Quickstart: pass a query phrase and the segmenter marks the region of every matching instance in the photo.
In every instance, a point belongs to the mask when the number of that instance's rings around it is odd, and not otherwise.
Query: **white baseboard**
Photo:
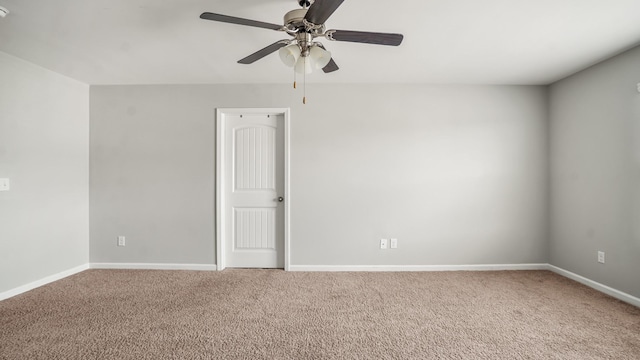
[[[89,269],[89,264],[84,264],[46,277],[4,292],[0,293],[0,301],[4,300],[39,287],[64,278],[81,272]]]
[[[548,264],[541,263],[539,264],[491,264],[469,265],[289,265],[289,271],[304,271],[313,272],[317,271],[332,272],[353,272],[357,271],[374,272],[400,272],[407,271],[411,272],[430,271],[489,271],[512,270],[548,270]]]
[[[289,271],[302,271],[315,272],[319,271],[330,272],[349,272],[366,271],[371,272],[444,271],[491,271],[514,270],[548,270],[583,284],[634,306],[640,307],[640,299],[631,295],[550,264],[537,264],[492,264],[470,265],[347,265],[289,265]],[[174,264],[152,263],[92,263],[78,266],[4,292],[0,293],[0,301],[4,300],[47,284],[81,272],[90,269],[135,269],[158,270],[184,270],[207,271],[216,271],[218,266],[209,264]]]
[[[130,269],[153,270],[184,270],[207,271],[216,271],[218,267],[214,264],[181,264],[159,263],[90,263],[90,269]]]
[[[617,299],[638,307],[640,307],[640,298],[635,297],[631,295],[594,281],[574,273],[555,266],[548,263],[548,270],[583,284],[601,292],[611,296]]]
[[[216,271],[218,266],[207,264],[181,264],[127,263],[91,263],[75,267],[46,277],[41,279],[15,288],[4,292],[0,293],[0,301],[4,300],[39,287],[47,284],[81,272],[90,269],[137,269],[160,270],[185,270],[208,271]]]

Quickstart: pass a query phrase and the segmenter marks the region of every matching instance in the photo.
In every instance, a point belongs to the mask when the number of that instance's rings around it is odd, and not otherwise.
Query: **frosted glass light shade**
[[[293,44],[285,47],[282,47],[279,51],[279,55],[282,61],[285,65],[289,67],[293,67],[296,63],[300,56],[301,51],[297,44]]]
[[[308,56],[304,57],[300,56],[298,59],[295,66],[295,71],[300,74],[304,73],[308,74],[312,73],[313,69],[312,59]]]
[[[314,69],[319,69],[323,68],[330,62],[331,58],[331,53],[323,49],[318,46],[313,46],[310,50],[309,55],[312,65]]]

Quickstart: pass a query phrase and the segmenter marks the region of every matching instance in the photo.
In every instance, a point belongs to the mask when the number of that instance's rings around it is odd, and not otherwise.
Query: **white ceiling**
[[[640,43],[640,0],[398,0],[392,1],[346,0],[327,22],[327,28],[402,33],[405,37],[403,44],[398,47],[324,41],[341,70],[327,74],[320,72],[307,76],[307,82],[362,83],[548,84]],[[238,60],[278,40],[288,38],[285,33],[269,30],[201,20],[198,15],[206,11],[280,24],[286,11],[298,8],[296,0],[0,0],[0,5],[9,9],[11,14],[0,20],[0,50],[88,84],[200,84],[223,83],[280,83],[292,81],[293,73],[273,54],[251,65],[236,64]]]

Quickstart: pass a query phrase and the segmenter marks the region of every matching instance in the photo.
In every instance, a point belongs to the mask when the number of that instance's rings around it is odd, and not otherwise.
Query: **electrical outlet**
[[[117,245],[118,246],[124,247],[126,243],[125,242],[125,236],[118,236],[118,240]]]
[[[597,254],[597,261],[600,263],[604,264],[605,262],[605,253],[602,251],[598,251]]]
[[[397,249],[398,247],[398,239],[396,238],[391,238],[390,241],[390,248],[393,249]]]
[[[7,178],[1,178],[0,181],[0,191],[9,191],[10,189],[10,180]]]
[[[380,242],[380,249],[387,249],[388,247],[388,239],[381,239]]]

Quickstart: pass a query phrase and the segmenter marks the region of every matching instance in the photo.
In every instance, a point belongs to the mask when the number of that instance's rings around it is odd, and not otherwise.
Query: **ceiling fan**
[[[268,29],[285,32],[293,38],[278,41],[238,61],[242,64],[250,64],[278,50],[282,60],[287,66],[295,67],[296,72],[306,74],[321,68],[326,74],[339,69],[331,55],[320,42],[316,41],[317,38],[324,38],[333,41],[339,41],[396,46],[400,45],[403,39],[403,34],[367,32],[344,30],[327,30],[324,24],[327,20],[345,0],[299,0],[298,2],[302,9],[297,9],[287,12],[284,17],[284,25],[275,24],[208,12],[201,13],[200,18],[209,20]]]

